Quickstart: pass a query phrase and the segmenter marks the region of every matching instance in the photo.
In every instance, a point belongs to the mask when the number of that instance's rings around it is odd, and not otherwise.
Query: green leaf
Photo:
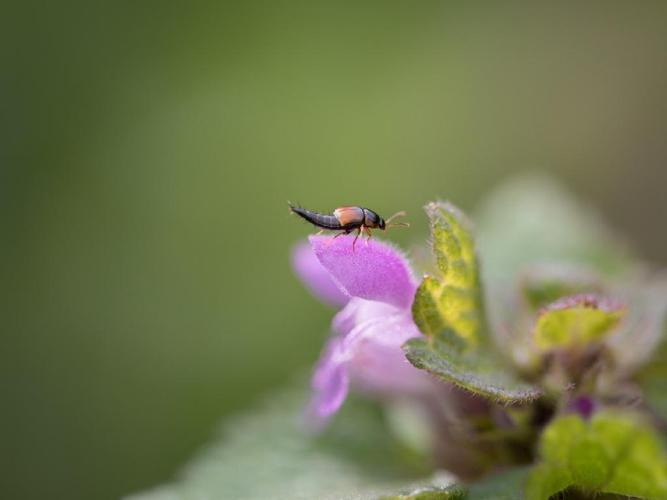
[[[576,415],[570,415],[557,418],[544,430],[540,445],[542,462],[531,470],[526,486],[526,500],[542,500],[569,487],[575,487],[589,493],[609,493],[649,499],[667,499],[667,460],[660,447],[658,437],[649,426],[630,415],[607,411],[596,414],[590,422],[586,422]]]
[[[524,485],[529,469],[525,467],[517,467],[484,478],[465,487],[457,486],[452,486],[445,488],[427,488],[411,494],[393,496],[382,498],[382,500],[473,500],[523,500]]]
[[[568,471],[545,464],[541,464],[533,468],[533,469],[528,477],[525,488],[525,500],[545,500],[566,489],[572,484],[572,480]]]
[[[658,351],[654,359],[639,373],[638,380],[648,404],[663,420],[667,420],[667,346],[662,346]]]
[[[529,469],[525,467],[519,467],[502,472],[484,479],[469,486],[467,500],[523,500],[523,495],[524,485]]]
[[[447,477],[433,477],[424,459],[398,445],[391,437],[377,408],[366,402],[354,400],[348,402],[322,437],[313,436],[301,424],[301,415],[305,402],[301,391],[288,390],[273,397],[257,411],[231,419],[225,423],[221,437],[215,441],[185,468],[177,481],[148,492],[132,496],[127,500],[188,500],[196,498],[257,500],[372,499],[402,491],[413,491],[419,488],[435,487],[444,488],[452,481]]]
[[[641,367],[637,375],[637,379],[643,391],[646,400],[653,410],[665,420],[667,420],[667,277],[663,276],[655,282],[643,286],[639,298],[629,305],[629,316],[619,336],[619,342],[613,346],[617,359],[632,371]]]
[[[484,321],[477,261],[474,243],[469,223],[461,211],[448,202],[431,202],[425,208],[430,220],[433,252],[442,277],[425,277],[418,289],[413,306],[413,315],[422,332],[430,338],[436,338],[443,332],[453,333],[470,344],[479,344]]]
[[[575,445],[578,440],[586,433],[586,423],[578,416],[573,414],[561,417],[552,421],[549,425],[543,432],[540,443],[540,454],[547,462],[561,464],[565,464],[569,458],[571,448]]]
[[[487,336],[481,288],[474,242],[469,223],[462,212],[451,204],[444,202],[433,202],[424,207],[430,219],[433,250],[441,277],[426,276],[418,288],[412,308],[414,321],[427,339],[412,339],[403,346],[407,357],[413,365],[471,392],[505,403],[521,402],[535,398],[542,394],[539,390],[515,379],[492,351]]]
[[[532,265],[523,271],[520,280],[520,287],[521,293],[527,304],[534,311],[564,297],[587,293],[602,293],[603,287],[601,279],[586,266],[550,263],[552,264],[538,264]]]
[[[593,295],[580,295],[572,297],[568,297],[551,304],[540,312],[534,330],[534,341],[538,348],[544,350],[582,346],[595,341],[599,341],[613,331],[619,324],[625,312],[623,308],[609,301]]]
[[[411,493],[402,494],[383,497],[379,500],[465,500],[468,498],[467,493],[465,488],[456,485],[442,488],[420,488]]]
[[[410,339],[404,346],[404,350],[408,359],[415,367],[426,370],[435,375],[468,391],[492,400],[508,404],[525,402],[539,397],[542,393],[539,389],[516,379],[510,371],[500,365],[497,360],[480,349],[463,353],[449,348],[445,343],[437,342],[432,344],[423,339]]]
[[[619,273],[626,269],[630,260],[627,243],[611,232],[597,212],[574,197],[563,185],[546,175],[523,175],[503,184],[489,195],[476,215],[478,244],[484,266],[484,278],[492,282],[511,283],[523,267],[531,263],[564,262],[589,266],[603,273]]]

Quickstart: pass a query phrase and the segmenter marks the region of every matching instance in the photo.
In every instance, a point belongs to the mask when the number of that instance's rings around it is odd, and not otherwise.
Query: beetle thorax
[[[381,218],[377,213],[369,209],[364,208],[364,226],[371,228],[375,228],[379,227],[380,222]]]

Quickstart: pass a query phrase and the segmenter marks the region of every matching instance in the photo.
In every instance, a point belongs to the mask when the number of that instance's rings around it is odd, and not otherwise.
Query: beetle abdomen
[[[336,230],[342,229],[342,226],[336,217],[332,215],[326,215],[306,209],[290,205],[290,210],[312,224],[323,229]]]

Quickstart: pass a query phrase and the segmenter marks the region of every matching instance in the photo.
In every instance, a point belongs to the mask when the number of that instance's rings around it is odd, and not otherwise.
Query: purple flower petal
[[[346,306],[335,316],[332,325],[335,335],[328,343],[319,361],[312,379],[314,394],[307,411],[309,423],[319,429],[343,404],[351,384],[372,394],[390,397],[422,393],[434,390],[434,382],[426,373],[415,368],[406,359],[401,347],[406,340],[421,335],[412,318],[410,308],[417,285],[406,259],[398,250],[384,243],[359,241],[355,251],[352,250],[352,236],[338,238],[311,236],[310,240],[314,253],[320,265],[316,272],[326,271],[331,282],[348,294]],[[299,273],[312,288],[314,283],[320,283],[320,278],[312,279],[309,272]],[[295,251],[295,268],[309,257],[306,253],[300,255]]]
[[[312,385],[315,392],[306,413],[307,417],[314,426],[318,427],[340,408],[348,394],[349,382],[348,372],[346,364],[345,353],[341,352],[342,343],[340,338],[333,338],[328,343],[319,361],[312,379]]]
[[[416,368],[407,360],[401,346],[407,340],[421,335],[408,312],[392,316],[368,319],[361,323],[344,338],[344,348],[353,352],[349,366],[350,376],[360,389],[377,394],[392,395],[422,393],[433,388],[432,378],[425,372]]]
[[[364,338],[373,340],[377,344],[396,348],[402,353],[400,346],[406,341],[411,338],[420,336],[421,334],[414,322],[410,310],[401,309],[383,303],[368,301],[354,297],[341,313],[348,310],[352,310],[354,315],[354,327],[348,331],[342,331],[342,349],[346,352],[359,341]]]
[[[433,389],[435,382],[433,378],[429,376],[427,372],[415,368],[406,358],[400,346],[389,346],[380,344],[370,339],[362,339],[357,347],[358,354],[354,357],[354,362],[349,369],[350,376],[355,382],[357,388],[365,392],[382,396],[396,396],[412,394],[423,394]]]
[[[373,394],[388,396],[423,393],[433,389],[433,381],[426,373],[413,367],[405,357],[401,347],[405,341],[421,334],[412,319],[411,312],[388,304],[352,298],[348,304],[335,318],[334,326],[338,333],[328,343],[319,361],[312,379],[312,386],[315,393],[307,411],[308,422],[316,428],[321,428],[325,421],[339,409],[347,396],[350,380],[360,389]]]
[[[314,295],[326,304],[339,308],[343,306],[348,302],[349,298],[334,281],[329,273],[322,265],[316,256],[311,246],[307,243],[303,242],[294,247],[292,254],[292,265],[296,273],[310,291]]]
[[[405,309],[401,309],[389,304],[361,299],[357,297],[353,297],[344,308],[335,315],[332,324],[332,329],[341,335],[346,335],[357,325],[366,320],[373,318],[380,318],[405,313]]]
[[[349,295],[369,300],[384,302],[402,308],[409,308],[412,303],[417,284],[411,272],[409,264],[400,251],[385,243],[372,240],[368,243],[359,239],[354,252],[352,245],[354,236],[345,236],[335,239],[323,236],[310,236],[310,241],[316,255],[320,262]]]

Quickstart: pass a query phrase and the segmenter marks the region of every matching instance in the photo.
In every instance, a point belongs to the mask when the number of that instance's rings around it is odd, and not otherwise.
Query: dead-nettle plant
[[[375,240],[352,247],[350,237],[313,236],[295,248],[292,262],[297,274],[317,298],[337,308],[330,334],[313,374],[311,400],[305,404],[297,388],[275,397],[260,413],[227,424],[222,444],[211,449],[190,467],[180,482],[151,493],[158,498],[341,498],[485,499],[618,498],[667,499],[667,459],[661,445],[667,411],[667,345],[662,339],[667,310],[667,279],[631,259],[629,250],[588,211],[548,179],[522,179],[497,191],[479,213],[477,232],[462,211],[449,202],[435,201],[424,206],[430,225],[432,259],[416,258],[414,265],[393,245]]]

